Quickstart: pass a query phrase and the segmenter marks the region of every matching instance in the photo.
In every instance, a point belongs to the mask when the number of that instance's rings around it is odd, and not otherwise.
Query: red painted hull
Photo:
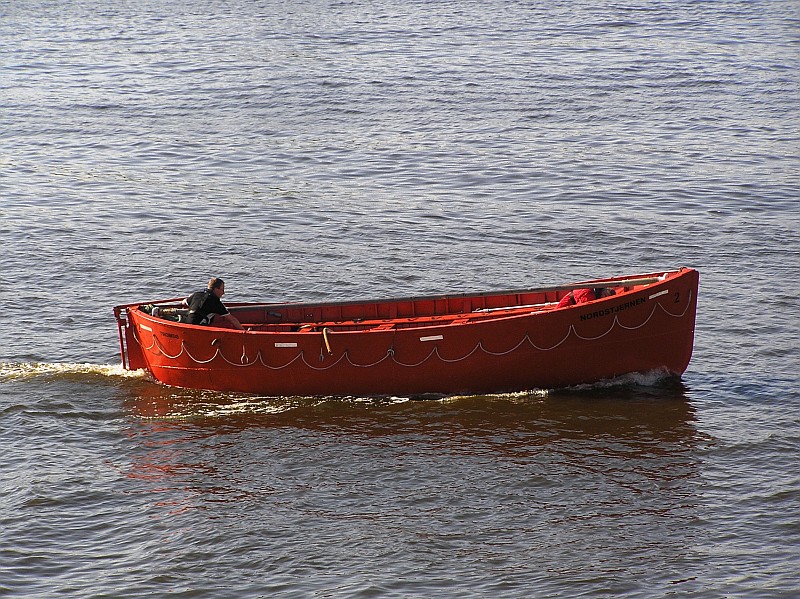
[[[179,387],[283,396],[337,396],[500,393],[589,383],[626,374],[660,369],[678,375],[685,371],[692,353],[699,273],[691,268],[668,272],[598,280],[550,288],[486,294],[443,296],[369,302],[343,302],[327,304],[229,304],[230,308],[250,330],[241,331],[189,325],[153,317],[134,304],[116,307],[123,363],[129,369],[145,368],[161,383]],[[572,288],[615,285],[619,283],[633,283],[617,287],[617,295],[557,310],[554,303]]]

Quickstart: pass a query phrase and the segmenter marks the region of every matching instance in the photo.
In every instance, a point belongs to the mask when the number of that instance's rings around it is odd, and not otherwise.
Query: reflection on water
[[[506,432],[523,432],[546,441],[557,437],[569,438],[613,436],[619,438],[636,437],[647,431],[655,437],[673,439],[693,432],[694,410],[688,399],[686,386],[679,379],[662,378],[645,385],[627,380],[611,385],[587,386],[583,388],[481,396],[449,397],[423,400],[400,397],[344,398],[270,397],[170,388],[144,381],[131,383],[123,389],[122,402],[127,412],[141,420],[138,426],[145,427],[148,419],[155,426],[186,428],[219,429],[228,432],[235,429],[282,427],[289,426],[374,436],[419,432],[439,432],[445,435],[449,431],[468,436]]]
[[[172,389],[140,381],[125,386],[124,406],[130,415],[126,432],[133,444],[127,476],[150,484],[172,514],[221,502],[271,502],[276,495],[291,504],[320,488],[350,489],[356,495],[363,486],[369,487],[368,498],[377,495],[373,485],[399,494],[419,492],[420,479],[437,488],[458,488],[482,478],[485,487],[522,485],[541,501],[541,493],[575,485],[577,494],[606,492],[609,484],[624,493],[642,494],[656,487],[672,493],[697,475],[695,414],[684,385],[675,379],[648,386],[631,384],[544,393],[460,397],[420,401],[401,398],[269,398]],[[683,489],[676,494],[683,500],[694,491]],[[612,503],[628,500],[607,498]]]

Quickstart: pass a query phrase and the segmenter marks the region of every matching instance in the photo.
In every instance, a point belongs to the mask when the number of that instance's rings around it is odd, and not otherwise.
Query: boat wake
[[[455,395],[442,397],[441,401],[455,401],[477,397],[514,402],[528,402],[566,395],[594,395],[605,392],[613,393],[617,391],[642,390],[658,390],[667,387],[673,387],[675,383],[680,381],[680,377],[676,376],[665,369],[657,369],[646,372],[626,374],[615,378],[601,380],[596,382],[554,389],[534,389],[516,392],[492,394],[482,396],[468,395]]]
[[[147,373],[143,370],[130,371],[123,368],[121,364],[114,365],[85,363],[78,363],[58,362],[54,363],[38,362],[0,362],[0,381],[31,380],[35,379],[82,378],[119,378],[134,379],[147,378]]]
[[[610,379],[601,380],[590,384],[579,385],[568,388],[573,391],[612,389],[622,387],[659,387],[666,383],[677,380],[679,377],[665,369],[655,369],[650,371],[639,373],[631,373]]]

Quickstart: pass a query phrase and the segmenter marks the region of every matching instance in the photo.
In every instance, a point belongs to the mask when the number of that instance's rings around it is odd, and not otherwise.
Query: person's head
[[[225,293],[224,289],[225,283],[221,278],[217,277],[212,277],[209,281],[207,286],[209,291],[220,297]]]
[[[598,299],[601,298],[610,296],[615,295],[615,290],[610,287],[604,287],[596,290],[595,294]]]

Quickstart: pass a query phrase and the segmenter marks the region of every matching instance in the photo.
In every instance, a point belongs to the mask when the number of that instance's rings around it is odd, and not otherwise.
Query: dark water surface
[[[125,3],[19,1],[0,4],[0,396],[0,597],[800,597],[800,307],[800,9],[797,2],[366,2],[146,1]],[[227,300],[327,300],[515,288],[684,266],[701,270],[695,355],[681,381],[646,374],[585,388],[415,402],[402,398],[266,398],[168,389],[120,368],[112,305],[187,294],[213,274],[227,278]]]

